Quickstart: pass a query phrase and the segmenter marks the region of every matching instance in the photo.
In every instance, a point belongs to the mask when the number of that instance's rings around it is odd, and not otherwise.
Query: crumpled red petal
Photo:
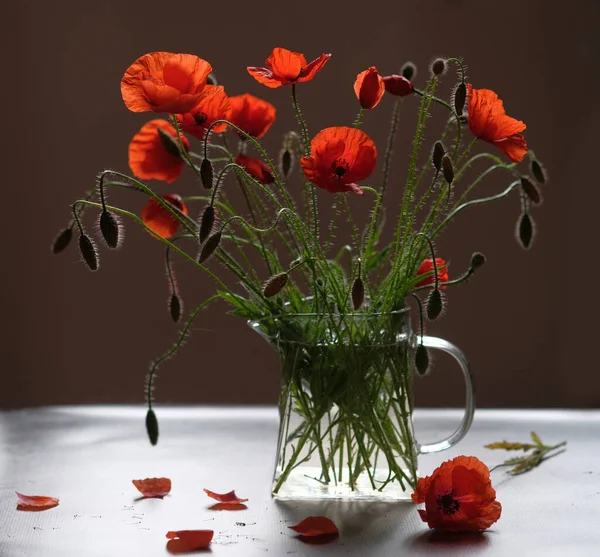
[[[167,544],[167,548],[170,553],[182,553],[207,548],[210,544],[214,535],[214,530],[183,530],[181,531],[171,531],[167,532],[166,537],[170,540]]]
[[[161,498],[170,493],[171,489],[171,480],[168,478],[148,478],[141,480],[132,480],[133,485],[146,497],[150,498],[155,497],[159,497]]]
[[[326,535],[339,534],[339,530],[333,521],[326,517],[318,516],[316,517],[308,517],[296,525],[288,527],[301,535],[310,537]]]
[[[16,492],[18,499],[17,510],[28,511],[42,511],[56,507],[59,503],[59,499],[57,498],[45,496],[29,496]]]
[[[237,505],[248,501],[248,499],[242,499],[237,497],[234,490],[224,494],[220,494],[216,493],[204,488],[205,493],[210,497],[214,499],[223,504]]]

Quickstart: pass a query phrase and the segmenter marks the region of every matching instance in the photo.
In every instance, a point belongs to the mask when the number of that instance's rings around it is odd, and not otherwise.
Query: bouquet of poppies
[[[422,375],[431,363],[422,339],[426,320],[436,320],[444,311],[448,287],[466,282],[485,261],[484,255],[476,251],[462,273],[450,277],[447,261],[436,253],[435,240],[456,217],[474,207],[513,195],[520,197],[521,209],[516,228],[517,240],[525,250],[531,246],[535,230],[529,208],[541,202],[539,185],[547,182],[546,172],[523,138],[524,123],[507,115],[496,93],[468,84],[462,59],[434,59],[419,88],[415,66],[408,62],[395,74],[384,76],[373,66],[357,74],[354,86],[359,111],[352,125],[326,127],[312,136],[301,111],[297,90],[312,86],[330,62],[331,54],[323,54],[308,64],[304,55],[276,47],[263,67],[247,67],[248,74],[269,89],[287,88],[299,128],[285,133],[280,152],[270,155],[260,142],[275,120],[277,110],[271,103],[248,94],[229,97],[208,62],[194,55],[154,52],[138,58],[125,72],[120,87],[125,106],[134,112],[151,112],[161,116],[146,123],[129,143],[130,175],[112,170],[100,172],[95,187],[71,206],[73,218],[52,244],[54,253],[64,251],[76,231],[82,259],[92,272],[99,268],[99,248],[83,226],[85,213],[95,211],[101,239],[109,250],[120,247],[124,218],[137,222],[166,247],[165,262],[170,290],[168,308],[174,323],[181,320],[184,308],[173,270],[174,257],[180,258],[210,276],[216,287],[189,315],[174,346],[152,363],[146,382],[148,409],[146,423],[151,443],[158,442],[158,425],[152,399],[157,367],[179,349],[200,312],[216,300],[224,300],[235,314],[257,325],[282,354],[286,390],[280,405],[284,417],[288,399],[305,421],[293,431],[288,429],[280,442],[291,444],[292,452],[278,486],[301,460],[300,447],[320,456],[320,482],[329,483],[339,457],[339,473],[353,486],[380,449],[392,472],[387,480],[415,485],[416,473],[410,455],[411,426],[406,420],[407,408],[413,409],[409,380],[386,375],[390,358],[397,356],[396,337],[383,342],[392,352],[370,349],[383,339],[382,331],[394,329],[377,316],[393,315],[413,302],[419,313],[420,339],[411,364]],[[403,192],[401,206],[385,208],[393,150],[403,104],[419,110],[406,174],[392,183]],[[387,144],[379,147],[360,127],[365,117],[380,117],[376,110],[385,95],[394,98]],[[157,180],[171,184],[186,170],[199,190],[189,197],[157,191],[144,180]],[[108,204],[107,189],[127,189],[147,199],[139,214]],[[479,198],[478,187],[490,173],[503,173],[508,180],[504,190]],[[426,122],[433,113],[445,118],[445,128],[437,137],[425,137]],[[347,198],[358,195],[366,226],[359,226]],[[338,246],[335,231],[341,218],[349,223],[350,235]],[[328,223],[319,218],[322,204],[334,206]],[[404,470],[393,464],[398,457],[407,460]],[[329,416],[329,427],[319,430],[322,417]],[[221,271],[231,274],[235,281],[221,279]],[[354,374],[348,371],[353,362],[360,362]],[[385,423],[390,411],[398,421]],[[327,451],[322,443],[326,435],[331,441]],[[344,350],[322,350],[334,344]],[[390,392],[386,399],[378,395],[382,389]],[[300,176],[290,188],[295,173]]]

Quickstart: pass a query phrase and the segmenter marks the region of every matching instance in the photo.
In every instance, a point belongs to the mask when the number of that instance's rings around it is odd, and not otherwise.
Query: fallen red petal
[[[18,499],[17,510],[28,511],[41,511],[56,507],[59,503],[60,499],[46,496],[29,496],[16,492]]]
[[[205,488],[204,490],[207,495],[223,504],[228,504],[237,505],[248,501],[248,499],[242,499],[237,497],[234,490],[225,494],[221,494],[215,493]]]
[[[301,535],[309,537],[327,535],[338,534],[339,530],[332,520],[326,517],[318,516],[320,517],[308,517],[296,525],[288,527]]]
[[[168,478],[148,478],[141,480],[132,480],[133,485],[146,497],[150,498],[153,497],[159,497],[161,498],[170,493],[171,489],[171,480]]]
[[[167,544],[167,549],[172,553],[180,553],[207,548],[210,544],[213,538],[214,532],[213,530],[183,530],[181,531],[169,531],[165,536],[171,540]]]

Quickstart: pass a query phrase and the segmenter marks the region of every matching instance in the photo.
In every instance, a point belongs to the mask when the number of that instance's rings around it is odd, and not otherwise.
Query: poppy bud
[[[432,321],[436,319],[442,313],[443,309],[443,300],[442,295],[440,290],[437,288],[431,291],[427,299],[426,306],[426,310],[428,319]]]
[[[270,298],[274,296],[280,292],[284,288],[288,281],[288,275],[286,272],[282,272],[271,277],[264,285],[263,294],[266,298]]]
[[[531,171],[536,181],[541,184],[545,184],[547,180],[547,175],[544,168],[536,159],[531,159]]]
[[[73,235],[73,231],[71,227],[70,227],[61,231],[55,239],[52,245],[52,253],[56,255],[64,250],[69,244],[71,240]]]
[[[415,356],[415,366],[417,371],[420,375],[424,375],[427,371],[429,367],[429,356],[427,348],[423,344],[419,344],[416,349]]]
[[[445,70],[446,68],[446,63],[444,59],[440,58],[438,58],[432,63],[431,68],[432,73],[437,76],[441,75]]]
[[[180,157],[181,155],[177,139],[163,129],[159,127],[157,128],[159,139],[160,137],[161,142],[169,154]]]
[[[316,285],[320,288],[322,288],[324,285],[324,283],[322,279],[321,278],[317,278],[315,281]]]
[[[381,100],[385,91],[384,81],[378,72],[375,66],[371,66],[370,68],[358,74],[354,86],[354,90],[360,104],[363,109],[373,109]]]
[[[472,254],[470,266],[471,270],[474,271],[478,269],[484,265],[486,261],[486,259],[485,255],[479,252],[476,252]]]
[[[415,78],[417,71],[416,65],[409,61],[404,64],[400,70],[400,74],[409,81],[411,81]]]
[[[534,223],[530,216],[528,212],[523,212],[520,217],[518,222],[516,231],[518,240],[520,244],[523,249],[528,250],[531,246],[535,231]]]
[[[181,301],[177,293],[173,292],[169,301],[169,311],[172,319],[176,324],[180,320],[181,314]]]
[[[456,88],[454,94],[454,107],[457,115],[462,115],[466,100],[466,85],[464,82],[460,82]]]
[[[541,204],[542,200],[541,194],[538,189],[533,182],[523,175],[521,178],[521,187],[523,191],[528,198],[533,204],[537,205]]]
[[[209,85],[216,86],[218,85],[218,81],[214,72],[212,73],[210,73],[207,77],[206,84]]]
[[[101,213],[99,221],[99,226],[103,239],[108,247],[114,249],[118,247],[120,238],[120,224],[116,216],[112,213],[104,209]]]
[[[442,164],[442,160],[445,154],[445,149],[440,141],[436,141],[434,145],[432,156],[432,161],[435,168],[438,172],[441,170]]]
[[[354,281],[352,285],[351,292],[351,296],[353,307],[355,311],[359,309],[362,305],[364,301],[365,293],[365,287],[363,279],[359,275]]]
[[[385,89],[387,92],[395,96],[403,97],[413,93],[414,91],[413,84],[409,80],[402,76],[394,74],[383,78]]]
[[[205,239],[209,236],[212,231],[214,223],[215,217],[215,213],[214,206],[208,205],[204,210],[201,220],[199,232],[199,239],[200,243],[203,243]]]
[[[151,409],[147,411],[146,420],[146,427],[147,431],[150,441],[153,446],[157,444],[159,433],[159,428],[157,418],[155,412]]]
[[[98,269],[98,260],[96,248],[95,244],[92,241],[86,234],[81,234],[79,238],[79,246],[81,254],[85,262],[90,270],[95,271]]]
[[[213,166],[211,162],[208,158],[204,158],[201,163],[200,173],[201,179],[202,184],[205,189],[212,189],[213,185]]]
[[[286,179],[291,172],[293,165],[293,153],[287,148],[285,148],[280,151],[279,160],[279,165],[281,173]]]
[[[444,178],[450,185],[454,178],[454,171],[452,161],[448,155],[444,155],[442,158],[442,165]]]
[[[198,258],[198,263],[202,264],[208,259],[219,246],[221,241],[222,235],[221,230],[209,236],[204,245],[202,249]]]

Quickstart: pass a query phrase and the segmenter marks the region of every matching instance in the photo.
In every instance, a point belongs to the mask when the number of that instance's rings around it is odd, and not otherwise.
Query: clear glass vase
[[[280,426],[273,485],[273,496],[291,499],[409,499],[417,479],[417,458],[419,454],[447,449],[461,440],[470,427],[474,411],[474,394],[468,363],[461,351],[450,343],[434,337],[424,337],[423,345],[449,352],[457,360],[466,381],[466,411],[460,427],[448,438],[435,444],[419,445],[415,439],[412,422],[413,404],[412,390],[415,350],[420,339],[411,330],[410,310],[381,314],[288,314],[250,322],[250,326],[268,340],[280,356],[282,368],[281,392],[279,400]]]

